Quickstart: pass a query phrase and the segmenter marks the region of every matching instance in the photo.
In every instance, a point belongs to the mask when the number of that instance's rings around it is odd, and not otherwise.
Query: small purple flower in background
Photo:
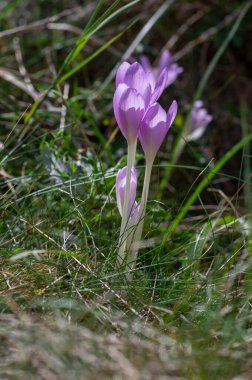
[[[148,58],[144,55],[140,57],[140,61],[145,71],[152,71],[154,76],[156,79],[158,81],[164,71],[164,69],[167,73],[167,78],[165,84],[165,89],[169,86],[177,79],[178,75],[182,73],[183,72],[183,68],[174,63],[170,52],[166,50],[162,54],[159,61],[157,69],[153,69],[150,62]]]
[[[177,102],[174,100],[167,113],[164,110],[158,103],[154,103],[148,110],[145,115],[140,127],[139,136],[140,141],[145,154],[146,160],[148,162],[153,162],[158,151],[168,131],[176,116],[177,112]]]
[[[117,204],[119,211],[122,217],[123,210],[123,207],[125,195],[126,185],[126,181],[127,167],[121,168],[118,172],[116,179],[116,192]],[[132,215],[133,215],[135,207],[135,203],[137,184],[137,172],[134,166],[131,170],[130,191],[129,203],[130,203],[129,207],[132,211]]]
[[[193,108],[191,112],[189,123],[187,129],[185,133],[185,139],[188,141],[194,141],[200,138],[204,133],[208,124],[212,121],[213,118],[203,106],[203,101],[199,100],[194,103],[194,104]]]

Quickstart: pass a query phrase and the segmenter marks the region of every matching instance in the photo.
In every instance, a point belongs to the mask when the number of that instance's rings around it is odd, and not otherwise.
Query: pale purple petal
[[[143,149],[145,153],[146,159],[152,161],[155,157],[163,141],[170,126],[167,122],[167,114],[163,109],[158,103],[154,103],[149,109],[146,114],[141,124],[139,134],[139,138]]]
[[[208,114],[205,119],[206,123],[209,124],[213,119],[213,117],[212,116]]]
[[[170,52],[167,50],[162,53],[159,61],[157,69],[151,67],[149,59],[145,56],[140,56],[140,61],[145,72],[151,72],[153,76],[156,81],[155,88],[152,92],[152,95],[150,104],[155,103],[161,95],[165,88],[171,85],[183,71],[183,68],[178,65],[178,64],[173,62],[173,58]],[[163,82],[164,72],[168,73],[167,74],[166,78],[166,82],[164,85]],[[128,83],[126,84],[131,86]]]
[[[153,74],[151,71],[145,72],[142,66],[137,62],[135,62],[128,68],[126,73],[125,76],[125,84],[132,88],[136,89],[138,93],[139,93],[143,96],[145,92],[148,85],[150,85],[150,86],[152,90],[153,91],[155,87],[155,79]]]
[[[168,129],[169,127],[170,129],[170,127],[173,123],[177,114],[178,107],[177,102],[178,101],[174,100],[171,105],[168,111],[167,116],[167,122],[169,125]]]
[[[197,100],[194,104],[193,109],[192,109],[189,122],[185,137],[188,141],[193,141],[197,140],[202,137],[205,131],[207,126],[212,120],[212,116],[208,114],[207,110],[203,107],[203,103],[201,100]]]
[[[166,84],[168,79],[168,73],[166,68],[164,68],[164,69],[161,73],[157,79],[156,86],[151,98],[151,103],[153,103],[157,101],[162,94],[165,88],[166,88]]]
[[[130,221],[130,226],[133,226],[138,224],[139,223],[140,211],[140,203],[135,202],[134,206],[133,207],[131,216]]]
[[[143,96],[144,101],[146,109],[148,108],[151,102],[152,96],[152,90],[150,85],[148,85],[145,90]]]
[[[157,77],[158,79],[164,69],[166,69],[168,73],[166,85],[165,87],[169,86],[177,79],[178,75],[182,73],[183,72],[183,68],[179,66],[175,63],[173,63],[173,59],[171,53],[168,51],[164,51],[161,56],[158,67],[158,73]]]
[[[186,140],[189,141],[193,141],[197,140],[202,137],[202,136],[204,133],[206,129],[206,125],[204,126],[199,126],[192,131],[191,132],[191,133],[186,136]]]
[[[141,121],[143,117],[145,110],[145,105],[143,97],[134,89],[130,88],[123,84],[120,84],[117,89],[114,96],[114,111],[117,122],[122,133],[129,143],[133,143],[137,137]]]
[[[125,195],[126,183],[127,167],[121,168],[118,172],[116,179],[116,195],[118,208],[121,215],[122,216],[124,200]],[[130,190],[130,194],[129,209],[134,209],[137,185],[137,172],[134,166],[131,170]]]
[[[140,62],[140,63],[145,71],[152,71],[152,67],[150,61],[148,57],[144,55],[143,55],[139,58]]]
[[[167,50],[163,52],[160,58],[158,66],[158,75],[160,75],[163,70],[164,69],[168,69],[172,62],[172,58],[171,53]]]
[[[195,101],[194,105],[193,110],[199,109],[203,107],[203,101],[202,100],[199,100]]]
[[[125,81],[125,76],[127,71],[130,66],[131,65],[127,62],[123,62],[119,67],[117,71],[116,78],[116,88],[120,83],[124,83]]]
[[[121,124],[120,119],[119,106],[121,99],[121,98],[123,94],[128,88],[124,83],[120,84],[119,84],[115,92],[113,100],[113,105],[115,117],[119,125]]]
[[[121,131],[124,136],[129,144],[133,143],[136,139],[138,134],[142,117],[138,117],[138,114],[134,108],[130,108],[127,112],[121,112],[120,121],[121,119]],[[143,116],[143,115],[144,114],[140,115]]]
[[[172,64],[168,69],[168,74],[166,86],[167,87],[171,85],[177,79],[178,75],[182,73],[184,69],[176,64]]]
[[[199,128],[205,127],[207,115],[208,115],[207,110],[204,108],[193,109],[192,121],[195,123],[193,124]]]

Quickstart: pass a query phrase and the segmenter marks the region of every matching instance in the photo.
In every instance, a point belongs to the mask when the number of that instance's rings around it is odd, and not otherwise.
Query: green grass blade
[[[244,147],[243,154],[244,172],[245,190],[244,188],[245,204],[247,213],[252,215],[252,193],[251,162],[250,149],[249,145],[245,145]],[[248,113],[247,105],[244,103],[242,104],[241,105],[241,111],[240,109],[241,117],[242,133],[244,138],[246,138],[249,134],[249,126],[247,121]]]
[[[69,55],[66,59],[66,63],[68,64],[72,62],[79,54],[82,50],[92,35],[93,35],[110,21],[114,18],[119,15],[126,10],[141,0],[135,0],[127,4],[116,11],[114,13],[110,14],[112,9],[114,9],[116,5],[121,1],[117,0],[104,14],[101,18],[97,20],[97,22],[89,28],[83,34],[79,39],[77,42],[77,47]]]
[[[94,134],[98,139],[101,145],[108,155],[109,158],[112,165],[116,164],[113,158],[113,155],[111,151],[108,146],[106,138],[103,135],[99,128],[96,124],[95,122],[89,114],[83,110],[83,112],[82,113],[92,128],[92,130]]]
[[[56,84],[60,83],[66,79],[62,79],[64,76],[60,78],[63,71],[69,62],[72,62],[72,56],[76,57],[78,54],[74,55],[79,46],[75,47],[65,60],[52,84],[50,85],[41,98],[36,101],[33,105],[30,111],[25,118],[24,123],[28,124],[33,116],[34,116],[41,103],[45,100],[51,90]],[[96,26],[86,31],[86,38],[85,43],[88,41],[89,37],[110,21],[112,19],[140,1],[141,0],[135,0],[122,7],[107,18],[105,20],[101,19],[101,18],[97,21]],[[102,52],[102,48],[97,51],[95,56],[91,57],[91,56],[87,59],[88,61],[85,60],[80,68],[85,66],[89,62],[96,56]],[[124,31],[113,39],[108,42],[105,46],[103,50],[104,50],[125,32]],[[118,4],[115,2],[105,13],[102,17],[107,14],[107,12],[111,11],[111,7],[115,8],[115,3]],[[129,27],[130,27],[135,23],[132,22]],[[82,49],[84,45],[78,50],[79,51]],[[66,74],[64,75],[69,75],[69,72]],[[99,21],[103,20],[100,24]],[[71,76],[72,75],[67,76],[67,77]]]
[[[206,70],[203,77],[200,82],[194,97],[192,103],[191,107],[187,115],[181,132],[177,138],[175,142],[174,147],[172,151],[172,155],[171,164],[167,166],[161,181],[158,199],[160,199],[163,192],[169,179],[172,168],[179,158],[185,145],[185,143],[182,137],[188,125],[191,113],[192,108],[195,101],[200,98],[214,70],[218,62],[224,53],[227,47],[232,40],[236,33],[241,23],[248,11],[252,4],[248,1],[242,8],[239,16],[233,26],[230,30],[227,36],[218,50],[211,61]]]
[[[113,2],[113,4],[103,13],[104,14],[97,19],[99,20],[94,21],[93,25],[91,22],[90,22],[88,26],[85,29],[82,36],[80,38],[77,43],[82,43],[82,42],[87,36],[87,35],[91,33],[100,25],[111,15],[111,13],[115,7],[119,4],[121,0],[117,0]]]
[[[99,0],[99,1],[96,7],[87,24],[84,29],[83,34],[88,30],[95,21],[96,18],[98,14],[104,3],[104,0]]]
[[[224,165],[241,149],[252,140],[252,133],[244,138],[229,151],[228,151],[209,173],[200,183],[184,205],[164,235],[162,242],[163,246],[167,240],[171,235],[187,213],[198,197],[208,184]]]
[[[77,40],[76,45],[79,46],[84,37],[88,35],[88,32],[92,30],[93,27],[94,29],[94,24],[96,24],[99,20],[95,22],[95,20],[104,3],[104,0],[99,0],[99,1],[93,13],[84,29],[81,37]],[[69,54],[66,59],[66,63],[71,63],[72,61],[79,52],[78,48],[74,48]],[[105,14],[98,19],[100,19],[106,14],[108,10],[104,13]]]
[[[251,159],[251,148],[249,145],[245,145],[243,151],[243,175],[245,187],[244,188],[245,207],[246,217],[248,231],[248,250],[250,258],[251,260],[252,256],[252,182]],[[250,134],[249,130],[248,119],[248,111],[246,103],[242,103],[240,111],[241,117],[242,132],[244,139]]]
[[[194,101],[195,101],[200,98],[207,83],[213,72],[216,65],[222,56],[225,51],[227,47],[234,37],[241,23],[249,9],[252,5],[251,2],[247,2],[241,10],[240,14],[230,31],[222,44],[219,49],[214,56],[207,69],[199,85],[195,95],[194,97]]]
[[[22,1],[18,0],[14,0],[9,3],[11,4],[7,4],[2,10],[0,7],[0,21],[5,19],[19,4]]]
[[[63,82],[85,66],[86,65],[100,54],[105,50],[118,39],[123,35],[125,31],[121,32],[111,39],[92,54],[82,62],[74,68],[65,74],[60,78],[58,80],[58,84]]]

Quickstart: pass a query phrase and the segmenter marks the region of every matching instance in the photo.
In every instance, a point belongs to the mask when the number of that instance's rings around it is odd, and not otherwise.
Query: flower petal
[[[117,90],[118,90],[118,98],[115,99],[114,104],[114,110],[117,121],[120,129],[122,133],[129,143],[133,143],[137,137],[141,121],[144,115],[145,109],[145,105],[143,97],[134,89],[125,87],[125,89],[119,88],[122,85],[119,85]]]
[[[140,60],[140,64],[141,64],[145,72],[146,71],[152,71],[152,67],[150,61],[148,57],[144,55],[142,55],[139,60]]]
[[[177,114],[178,106],[176,100],[174,100],[171,105],[168,111],[167,116],[167,122],[169,125],[168,129],[169,127],[170,129],[170,127],[174,121]]]
[[[171,64],[172,60],[171,53],[167,50],[163,52],[160,58],[158,66],[158,75],[160,75],[163,70],[164,69],[168,69],[168,68]]]
[[[212,116],[208,114],[207,110],[203,107],[203,103],[201,100],[197,100],[194,104],[193,108],[191,112],[190,118],[187,130],[185,136],[186,140],[190,141],[194,141],[200,138],[204,133],[208,124],[213,120]]]
[[[127,62],[123,62],[119,67],[117,71],[116,78],[116,88],[120,83],[124,83],[125,81],[125,76],[127,71],[131,65]]]
[[[121,169],[118,172],[116,179],[116,192],[117,204],[119,211],[122,217],[124,199],[125,195],[126,183],[127,167],[125,167]],[[137,181],[137,172],[134,166],[131,170],[130,191],[130,205],[129,210],[134,209],[135,197],[136,197]]]
[[[120,120],[120,116],[119,109],[120,103],[122,96],[128,88],[124,83],[120,84],[119,84],[115,92],[113,99],[113,105],[115,117],[118,124],[119,125],[121,124]]]
[[[151,99],[151,103],[153,103],[157,101],[162,94],[164,90],[166,87],[166,85],[168,77],[168,72],[166,68],[165,67],[159,76],[158,76],[154,92],[153,93]]]
[[[152,91],[154,91],[155,85],[155,79],[153,74],[152,71],[145,72],[142,66],[137,62],[134,62],[128,69],[125,75],[125,84],[126,84],[130,87],[136,89],[139,94],[144,95],[146,89],[149,84],[150,86]]]
[[[173,64],[171,64],[168,69],[168,75],[167,80],[166,87],[170,86],[177,78],[179,74],[181,74],[183,72],[183,68],[179,66],[175,63]]]
[[[139,138],[146,157],[146,160],[153,161],[162,143],[169,128],[169,124],[167,122],[167,117],[166,113],[163,109],[158,103],[154,103],[148,110],[141,124],[139,134]]]

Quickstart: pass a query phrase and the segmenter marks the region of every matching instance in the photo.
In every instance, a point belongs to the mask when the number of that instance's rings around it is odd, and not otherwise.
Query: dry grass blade
[[[232,23],[239,15],[241,11],[241,8],[238,8],[224,18],[220,23],[215,26],[210,28],[203,33],[197,38],[190,42],[174,55],[174,60],[177,61],[189,53],[197,46],[204,43],[209,40],[217,33],[224,28]],[[250,2],[246,3],[250,5]]]
[[[137,35],[126,51],[121,58],[121,62],[129,59],[141,42],[147,34],[148,34],[155,24],[164,14],[169,8],[172,4],[174,0],[168,0],[164,2],[150,18],[146,23],[144,26]],[[115,75],[119,65],[119,62],[113,69],[108,76],[103,85],[99,91],[99,95],[113,79]],[[98,95],[97,93],[96,96]]]
[[[178,29],[176,33],[172,35],[172,36],[167,42],[163,48],[163,51],[168,49],[169,50],[175,45],[183,34],[198,21],[203,17],[204,17],[207,12],[210,9],[207,7],[197,11],[197,12],[187,19],[185,23],[179,28]]]
[[[71,9],[67,9],[54,16],[50,17],[31,23],[27,25],[24,25],[10,29],[0,32],[0,38],[7,37],[16,34],[25,33],[35,29],[37,30],[40,28],[46,27],[49,23],[54,23],[60,19],[66,17],[70,16],[74,14],[78,15],[79,19],[85,16],[91,12],[93,8],[93,3],[89,3],[83,10],[83,8],[78,6]]]
[[[32,87],[23,81],[18,78],[17,76],[6,69],[4,68],[0,68],[0,77],[5,80],[9,82],[20,89],[26,93],[35,101],[42,95]]]

